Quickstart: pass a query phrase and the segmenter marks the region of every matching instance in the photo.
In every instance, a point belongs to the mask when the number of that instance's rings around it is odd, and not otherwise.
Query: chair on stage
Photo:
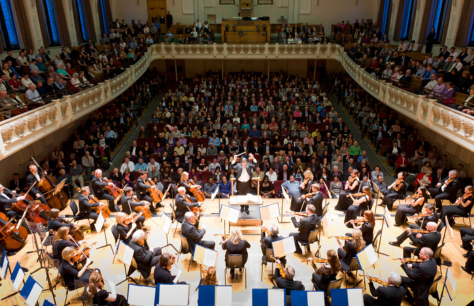
[[[261,281],[263,281],[264,264],[266,266],[267,263],[271,263],[272,265],[272,278],[274,275],[274,266],[275,260],[273,256],[273,249],[269,248],[266,248],[265,251],[265,255],[262,256],[261,268]]]
[[[177,262],[179,262],[179,256],[183,254],[191,254],[190,262],[188,266],[188,270],[187,270],[189,273],[189,269],[193,261],[193,252],[194,251],[190,250],[189,244],[187,238],[180,233],[179,236],[180,234],[181,245],[178,254]]]
[[[241,254],[229,254],[227,258],[228,260],[225,270],[225,285],[227,285],[227,270],[230,269],[241,269],[244,271],[245,275],[245,281],[244,279],[245,285],[245,289],[247,289],[247,274],[246,269],[243,263],[243,255]]]
[[[311,249],[310,251],[311,246],[314,242],[318,242],[318,248],[316,252],[315,251],[315,256],[319,256],[320,251],[321,247],[319,238],[323,227],[321,226],[316,229],[311,231],[308,237],[308,241],[306,242],[302,241],[298,241],[305,250],[309,253],[311,253]]]
[[[350,264],[348,265],[340,259],[339,259],[342,269],[344,273],[344,282],[346,283],[346,287],[347,287],[346,278],[347,273],[354,271],[356,271],[361,270],[360,266],[356,257],[353,257]],[[355,288],[362,280],[356,283],[357,277],[357,272],[356,274],[353,288]]]
[[[438,293],[437,286],[443,275],[439,275],[439,277],[434,280],[433,281],[429,287],[428,296],[431,296],[437,300],[437,302],[438,306],[441,304],[441,300]],[[428,297],[427,298],[428,300]]]
[[[77,214],[79,211],[78,207],[75,201],[70,201],[69,205],[73,214],[73,217],[74,221],[86,220],[89,222],[89,226],[91,227],[91,223],[89,218],[84,216],[78,216]]]
[[[172,225],[175,221],[176,222],[176,226],[173,237],[175,237],[176,231],[177,233],[177,228],[180,223],[177,218],[176,216],[176,212],[175,209],[174,209],[172,204],[170,202],[169,206],[170,205],[172,216]]]

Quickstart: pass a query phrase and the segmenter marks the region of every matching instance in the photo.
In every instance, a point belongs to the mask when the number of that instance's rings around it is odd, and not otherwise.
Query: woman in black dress
[[[323,263],[319,269],[316,266],[314,262],[311,262],[313,268],[315,272],[312,276],[312,280],[315,290],[321,290],[325,292],[327,291],[330,282],[336,279],[337,274],[342,270],[341,265],[338,258],[336,251],[332,250],[327,250],[327,257],[328,263]]]
[[[74,241],[72,237],[69,234],[70,229],[66,226],[59,228],[55,235],[53,239],[53,259],[59,260],[59,262],[62,262],[63,258],[62,257],[62,251],[66,248],[68,247],[77,248],[78,246]],[[80,241],[79,244],[83,243],[84,242]]]
[[[453,206],[444,206],[441,213],[441,221],[445,222],[445,217],[447,217],[448,221],[451,226],[454,224],[454,220],[453,215],[460,215],[469,214],[474,204],[473,190],[473,186],[466,186],[464,195],[456,201],[457,206],[451,205]]]
[[[347,195],[358,192],[359,188],[359,180],[357,176],[358,170],[354,169],[345,185],[344,192],[341,192],[339,196],[337,205],[336,205],[335,209],[341,211],[346,211],[352,203],[352,202],[351,198],[347,197]]]
[[[232,227],[227,241],[223,235],[222,238],[222,250],[226,250],[225,261],[227,267],[228,261],[228,256],[232,254],[242,254],[243,264],[244,266],[247,261],[248,257],[247,249],[251,247],[251,246],[247,241],[242,239],[242,234],[239,228],[235,227]],[[231,276],[234,277],[234,269],[231,269]]]
[[[61,264],[59,269],[62,276],[66,284],[66,288],[75,288],[75,280],[85,283],[89,283],[89,278],[92,271],[88,267],[92,262],[91,258],[87,258],[85,264],[84,262],[83,267],[80,271],[77,266],[77,262],[75,262],[71,259],[76,255],[77,251],[72,247],[66,247],[62,252],[62,256],[63,260]]]
[[[266,175],[265,175],[260,187],[260,191],[262,198],[269,198],[274,196],[274,188],[273,184],[269,181],[269,177]]]
[[[340,264],[349,266],[351,262],[353,257],[355,257],[357,253],[361,251],[365,248],[366,244],[362,237],[362,232],[358,229],[352,229],[352,235],[353,241],[347,241],[346,239],[344,247],[338,238],[337,241],[339,246],[338,253]],[[350,271],[347,275],[352,278],[355,278]]]
[[[313,183],[313,173],[309,169],[304,172],[304,176],[303,180],[300,185],[300,190],[293,195],[291,201],[291,210],[294,211],[301,211],[304,200],[301,197],[311,192],[311,186]]]
[[[191,196],[190,197],[193,202],[197,202],[196,198],[193,197],[193,193],[189,190],[192,188],[202,189],[200,185],[192,185],[188,183],[189,179],[189,175],[186,171],[181,174],[181,176],[180,181],[176,187],[183,187],[186,189],[186,193]],[[195,183],[197,182],[192,182]]]
[[[130,243],[133,234],[137,228],[137,224],[134,219],[125,213],[124,212],[121,212],[117,213],[115,218],[117,223],[116,227],[119,234],[119,239],[126,243],[127,245]]]
[[[407,203],[398,206],[396,211],[395,220],[395,226],[400,226],[405,223],[407,213],[412,215],[420,213],[424,205],[429,198],[426,191],[426,187],[419,187],[416,192],[413,196],[407,197]]]
[[[380,206],[387,206],[390,211],[393,207],[393,203],[398,199],[402,199],[405,191],[404,173],[400,172],[397,176],[397,180],[394,183],[387,187],[387,190],[383,192],[384,196],[382,203],[378,205]]]
[[[372,199],[371,190],[369,186],[364,186],[362,191],[362,195],[359,199],[355,200],[353,194],[349,194],[349,197],[352,201],[352,205],[349,206],[346,212],[344,221],[345,223],[356,218],[358,216],[364,211],[368,209],[369,209],[369,203],[370,203]],[[349,222],[346,226],[350,228],[351,228],[353,224]]]
[[[365,210],[364,213],[364,220],[361,222],[357,220],[351,220],[352,225],[353,224],[354,229],[359,229],[362,233],[363,239],[367,245],[371,244],[373,241],[373,233],[375,226],[375,220],[373,212],[370,210]],[[346,233],[346,236],[351,237],[352,237],[352,233]]]
[[[116,293],[115,284],[108,281],[111,293],[104,289],[105,283],[99,270],[95,268],[95,271],[90,274],[89,281],[89,285],[87,289],[89,293],[92,297],[93,305],[104,306],[127,306],[129,305],[126,300],[125,297]]]

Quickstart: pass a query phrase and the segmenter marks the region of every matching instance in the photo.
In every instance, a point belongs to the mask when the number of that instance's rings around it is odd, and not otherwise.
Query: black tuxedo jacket
[[[402,264],[401,266],[409,278],[413,280],[413,283],[411,287],[415,300],[415,305],[420,305],[429,306],[428,295],[429,288],[436,275],[437,271],[437,265],[435,259],[427,260],[420,264],[412,264],[412,269],[408,268],[407,263]]]
[[[369,284],[371,295],[378,298],[375,305],[384,306],[400,306],[405,296],[406,288],[402,286],[397,287],[395,286],[389,286],[387,287],[383,286],[379,286],[376,290],[372,281]]]
[[[307,217],[303,218],[298,222],[295,217],[292,217],[291,219],[295,227],[298,228],[300,240],[307,241],[309,236],[310,232],[315,229],[318,224],[319,226],[320,220],[316,215],[312,215]]]

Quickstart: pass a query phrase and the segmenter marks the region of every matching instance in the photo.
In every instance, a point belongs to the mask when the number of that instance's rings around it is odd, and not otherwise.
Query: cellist
[[[0,184],[0,212],[5,214],[10,218],[17,217],[21,218],[21,214],[20,216],[18,216],[19,214],[12,210],[10,210],[7,212],[6,208],[10,208],[13,203],[17,203],[18,201],[23,200],[27,197],[25,196],[12,197],[14,196],[12,193],[8,192],[4,189],[3,185]]]
[[[108,206],[111,212],[115,212],[117,211],[115,207],[114,198],[113,196],[107,193],[105,193],[104,187],[111,185],[115,185],[113,183],[105,182],[102,181],[102,170],[98,169],[97,168],[94,172],[95,176],[92,177],[91,183],[90,183],[93,190],[94,195],[100,200],[107,200],[108,202]]]
[[[181,186],[182,187],[178,187],[178,194],[177,194],[175,199],[176,207],[176,217],[177,219],[181,224],[184,220],[184,215],[191,210],[192,207],[199,207],[202,205],[201,204],[195,201],[189,202],[185,198],[190,196],[186,194],[186,190],[185,187]],[[198,227],[199,222],[196,220],[195,226]],[[192,197],[189,198],[193,199]]]
[[[90,193],[90,189],[88,186],[84,186],[86,187],[81,188],[81,193],[78,198],[79,202],[79,211],[78,216],[85,217],[90,218],[88,219],[93,219],[94,221],[91,225],[91,230],[95,232],[95,227],[93,226],[97,220],[98,216],[98,214],[94,211],[90,209],[93,207],[98,207],[105,204],[97,203],[90,203],[89,201]]]
[[[188,183],[189,179],[189,173],[184,171],[185,172],[182,172],[180,180],[178,184],[178,187],[184,187],[188,195],[192,195],[191,191],[191,188],[195,188],[199,189],[202,187],[199,185],[191,185]],[[198,201],[194,198],[193,197],[191,198],[195,200],[193,201]],[[195,181],[194,183],[196,183]]]
[[[39,172],[38,173],[38,169],[35,164],[31,164],[30,166],[29,164],[29,172],[30,172],[27,177],[27,186],[30,191],[29,193],[33,199],[39,199],[43,204],[48,205],[46,200],[44,196],[42,194],[37,188],[39,182],[43,176],[43,173]],[[47,175],[46,171],[44,174]]]
[[[140,175],[136,182],[135,187],[138,198],[141,201],[145,201],[150,203],[154,203],[153,202],[152,198],[146,193],[149,189],[151,193],[155,188],[156,190],[156,185],[146,185],[147,177],[147,172],[145,171],[140,171],[139,174]],[[156,215],[155,205],[150,205],[150,212],[154,215]],[[156,207],[162,207],[161,203],[156,203]],[[122,207],[123,209],[123,204]]]
[[[122,206],[122,212],[126,213],[128,215],[133,214],[131,213],[135,212],[135,207],[140,206],[147,206],[151,207],[154,206],[149,203],[151,202],[144,201],[136,202],[132,201],[133,191],[134,190],[130,187],[126,187],[123,189],[124,193],[124,194],[121,198],[120,202]],[[141,228],[145,221],[145,217],[144,216],[140,216],[136,221],[138,223],[139,227],[140,228]]]

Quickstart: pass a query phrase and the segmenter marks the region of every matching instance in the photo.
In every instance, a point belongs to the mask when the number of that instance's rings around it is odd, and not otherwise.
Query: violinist
[[[93,305],[104,306],[129,306],[124,296],[116,293],[115,284],[108,281],[111,293],[104,289],[105,285],[105,282],[99,269],[94,269],[89,278],[89,285],[87,289],[92,298]]]
[[[222,237],[222,249],[226,251],[225,257],[226,267],[228,264],[228,256],[236,254],[242,254],[242,262],[244,266],[247,261],[248,257],[247,249],[251,247],[248,241],[244,240],[241,232],[238,227],[232,227],[230,231],[229,239],[227,241],[223,235]],[[231,273],[232,279],[234,276],[234,270],[236,269],[231,269]]]
[[[397,175],[397,180],[389,186],[388,185],[387,190],[388,191],[384,192],[384,197],[381,204],[377,204],[380,206],[387,206],[390,211],[393,207],[393,203],[398,199],[403,199],[406,191],[406,184],[404,181],[405,174],[403,172],[399,172]]]
[[[74,228],[74,224],[68,222],[64,222],[64,220],[60,219],[59,218],[59,210],[54,208],[49,211],[49,215],[50,219],[48,221],[48,230],[58,231],[59,228],[63,227],[67,227],[72,230]]]
[[[95,175],[92,178],[91,182],[90,182],[93,192],[94,195],[100,200],[107,200],[108,202],[108,207],[112,213],[117,211],[114,201],[114,197],[111,195],[105,192],[104,187],[109,186],[113,186],[114,184],[103,180],[102,174],[102,170],[98,169],[97,168],[94,172]]]
[[[413,241],[413,245],[418,248],[408,247],[403,247],[403,258],[409,258],[413,252],[415,256],[419,256],[420,250],[426,247],[431,249],[433,253],[435,252],[441,239],[441,234],[437,230],[437,224],[433,222],[428,222],[426,228],[429,233],[425,234],[419,233],[415,236],[411,229],[407,228],[411,240]]]
[[[311,186],[311,190],[312,196],[306,200],[307,204],[312,204],[315,208],[315,215],[319,217],[320,219],[322,216],[323,204],[324,196],[322,192],[320,190],[320,185],[317,183],[313,183]]]
[[[160,257],[158,265],[156,265],[154,272],[154,278],[155,284],[174,284],[174,280],[176,276],[171,275],[171,270],[172,266],[176,261],[176,257],[171,254],[167,253],[165,253]],[[186,284],[186,282],[178,282],[178,284]]]
[[[406,287],[401,286],[402,280],[401,276],[394,272],[390,272],[387,282],[388,286],[379,286],[376,290],[373,282],[369,279],[369,284],[371,295],[367,293],[363,297],[365,306],[400,306],[405,296]]]
[[[349,194],[350,201],[352,201],[352,205],[349,206],[346,212],[344,221],[345,223],[356,218],[358,216],[364,211],[369,209],[372,198],[372,194],[371,190],[369,186],[365,186],[360,194],[355,195],[360,197],[356,201],[353,194]],[[353,226],[349,222],[346,226],[350,228]]]
[[[178,222],[182,223],[184,220],[184,215],[188,212],[190,212],[190,208],[197,207],[201,207],[201,204],[197,202],[195,198],[188,195],[184,186],[180,186],[182,187],[178,187],[178,194],[177,194],[175,199],[176,211],[176,217],[178,221]],[[185,199],[188,198],[192,201],[190,202],[189,202]],[[198,220],[195,225],[198,226]]]
[[[119,239],[126,243],[127,245],[131,243],[130,242],[132,238],[133,233],[136,231],[137,227],[137,221],[131,214],[130,216],[123,212],[118,212],[115,217],[117,224],[116,228],[119,234]]]
[[[184,217],[185,220],[182,224],[182,235],[187,239],[190,250],[194,251],[196,243],[197,244],[214,250],[215,246],[215,241],[208,241],[202,240],[206,232],[206,229],[197,229],[196,224],[196,219],[195,215],[191,212],[187,212]]]
[[[142,230],[136,230],[132,236],[132,240],[129,245],[134,251],[133,257],[136,261],[138,270],[144,278],[148,278],[151,273],[151,269],[157,265],[162,255],[162,251],[160,247],[157,247],[152,250],[151,251],[147,241],[147,239],[151,233],[148,230],[146,233]]]
[[[30,191],[29,193],[33,199],[39,199],[42,203],[47,205],[47,202],[45,198],[37,188],[38,187],[38,183],[41,179],[43,177],[43,173],[39,172],[38,173],[38,169],[35,164],[31,164],[28,168],[30,173],[28,174],[27,179],[27,186]],[[44,174],[46,174],[47,175],[46,171]]]
[[[216,275],[216,268],[214,267],[210,267],[207,269],[207,273],[205,277],[200,281],[200,285],[210,285],[214,286],[218,285],[218,283]]]
[[[282,268],[280,260],[277,259],[275,262],[277,263],[277,268],[275,268],[275,280],[276,286],[273,287],[274,290],[278,288],[282,289],[286,289],[286,296],[291,295],[291,291],[300,290],[304,291],[305,287],[301,281],[294,281],[295,273],[295,269],[291,266],[287,265],[286,268]],[[283,271],[284,277],[282,274],[278,266],[280,266]]]
[[[344,266],[349,267],[353,257],[355,257],[357,253],[363,250],[367,246],[362,236],[362,232],[358,229],[352,229],[352,236],[353,240],[351,241],[346,240],[344,246],[342,244],[337,238],[337,242],[339,246],[338,252],[337,251],[341,265]],[[350,278],[355,279],[355,278],[351,271],[346,274]]]
[[[460,183],[457,177],[457,170],[451,170],[446,178],[442,179],[441,182],[437,184],[435,188],[429,188],[428,190],[431,196],[435,198],[437,212],[441,214],[442,207],[442,203],[444,199],[448,199],[451,203],[455,202],[457,193]]]
[[[92,261],[90,258],[87,258],[81,270],[79,270],[77,262],[73,261],[74,257],[78,256],[78,252],[81,252],[72,247],[67,247],[63,249],[61,254],[63,260],[60,266],[59,270],[62,277],[65,283],[67,288],[75,288],[75,280],[83,282],[88,283],[92,271],[88,268]]]
[[[290,236],[294,236],[295,243],[296,249],[295,253],[302,254],[301,248],[298,242],[300,241],[307,242],[310,232],[314,230],[320,223],[322,220],[315,215],[315,206],[309,203],[306,207],[306,213],[307,217],[302,218],[300,221],[296,221],[295,215],[293,211],[290,212],[292,217],[291,219],[295,228],[298,228],[298,233],[290,233]]]
[[[97,220],[98,216],[98,214],[94,211],[90,209],[93,207],[98,207],[105,204],[91,202],[93,203],[89,202],[89,198],[91,197],[90,193],[90,189],[88,186],[84,186],[86,187],[81,188],[81,194],[80,194],[78,199],[79,203],[79,211],[78,216],[85,217],[83,218],[93,219],[94,221],[91,225],[91,230],[95,232],[95,227],[93,226]]]
[[[425,203],[427,202],[428,198],[425,187],[419,187],[414,195],[407,197],[407,203],[399,205],[396,210],[395,221],[395,226],[400,226],[405,223],[407,213],[408,214],[412,215],[420,213]]]
[[[364,216],[359,219],[351,220],[350,219],[350,223],[354,226],[352,227],[358,229],[362,232],[363,239],[367,245],[371,244],[373,241],[373,234],[375,226],[375,220],[373,212],[370,210],[365,210],[364,212]],[[346,233],[346,236],[351,237],[352,237],[352,233]]]
[[[427,230],[427,225],[429,222],[433,222],[437,225],[440,216],[436,213],[434,204],[430,203],[425,204],[425,213],[426,217],[419,217],[415,214],[414,217],[416,224],[410,224],[408,228],[419,230],[417,229]],[[406,229],[402,234],[397,237],[397,241],[393,242],[389,242],[389,244],[395,246],[399,246],[409,237],[413,243],[415,236],[409,234]]]
[[[136,182],[135,187],[138,198],[141,201],[145,201],[150,203],[154,203],[151,197],[147,194],[147,191],[152,192],[154,188],[156,190],[156,186],[151,184],[149,185],[146,184],[147,178],[147,172],[143,171],[139,171],[139,177]],[[154,215],[156,215],[155,205],[150,205],[150,212]],[[161,207],[163,207],[160,203],[156,203],[156,208]]]
[[[266,249],[272,249],[272,243],[279,240],[283,239],[284,237],[279,235],[279,229],[277,225],[273,224],[269,229],[265,228],[262,231],[261,242],[261,246],[263,257],[266,253]],[[286,257],[282,257],[280,258],[279,258],[283,265],[286,265]],[[266,235],[267,232],[271,233],[269,234],[271,235]],[[263,224],[262,227],[264,227]]]
[[[179,183],[178,182],[178,187],[184,187],[187,194],[191,196],[193,195],[191,191],[191,188],[194,188],[201,189],[201,186],[196,184],[192,185],[188,183],[189,179],[189,173],[185,171],[183,172],[182,172]],[[196,183],[195,181],[194,183]]]
[[[341,270],[342,268],[337,255],[336,251],[332,250],[327,250],[327,257],[328,263],[323,263],[320,268],[317,268],[314,262],[310,262],[315,272],[312,276],[312,282],[315,288],[315,290],[327,292],[327,290],[331,281],[336,280],[337,275]]]
[[[453,226],[454,222],[453,215],[466,215],[470,213],[474,204],[473,190],[473,186],[466,186],[464,191],[464,195],[456,201],[457,206],[444,206],[441,213],[441,219],[444,223],[446,216],[450,225]]]
[[[120,201],[122,208],[122,212],[127,213],[125,214],[129,215],[135,212],[135,207],[141,206],[145,206],[152,207],[153,205],[146,201],[134,202],[132,199],[133,193],[133,189],[130,187],[126,187],[123,189],[124,193],[120,200]],[[141,216],[137,219],[136,223],[143,225],[145,221],[145,217]],[[156,210],[154,214],[156,215]]]
[[[351,198],[347,197],[347,195],[358,192],[359,188],[358,170],[357,169],[353,169],[346,183],[345,187],[345,191],[340,193],[339,196],[338,202],[335,208],[337,210],[342,211],[346,211],[352,203]]]
[[[63,259],[62,254],[62,252],[65,248],[70,247],[77,249],[78,245],[74,242],[73,238],[69,234],[70,228],[66,226],[63,226],[58,229],[53,239],[53,259],[59,260],[61,263]],[[86,242],[80,242],[76,242],[80,244],[79,245]]]

